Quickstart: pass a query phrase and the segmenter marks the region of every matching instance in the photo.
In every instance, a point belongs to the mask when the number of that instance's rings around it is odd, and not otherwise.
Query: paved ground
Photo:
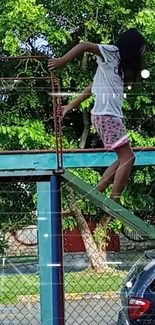
[[[120,307],[119,300],[107,299],[93,299],[89,300],[66,301],[66,321],[65,325],[117,325],[117,317],[118,311]],[[0,325],[40,325],[40,304],[31,305],[31,304],[24,305],[20,304],[21,305],[11,306],[4,306],[0,305]],[[65,254],[64,260],[65,272],[71,272],[69,271],[75,272],[80,271],[89,267],[90,263],[86,254]],[[26,273],[33,274],[38,273],[38,265],[36,264],[23,265],[19,264],[11,265],[6,269],[0,269],[0,275],[2,276],[7,274]],[[128,254],[114,254],[110,253],[112,254],[108,254],[108,261],[114,261],[123,263],[118,265],[118,269],[124,269],[128,270],[132,266],[135,261],[133,257]],[[136,254],[136,259],[138,258]]]
[[[120,307],[120,304],[118,300],[108,299],[92,299],[94,300],[76,301],[72,301],[67,304],[66,311],[66,325],[89,325],[113,325],[117,324],[117,314]]]
[[[88,257],[86,253],[74,253],[76,254],[70,253],[65,253],[64,256],[64,266],[65,272],[76,272],[81,271],[90,267],[90,262]],[[132,252],[128,252],[124,253],[108,253],[108,262],[116,262],[118,269],[128,271],[137,260],[142,254],[142,252],[136,252],[130,253]],[[23,274],[37,274],[39,273],[39,269],[37,264],[35,263],[23,264],[19,259],[15,264],[15,268],[12,261],[9,266],[8,264],[6,269],[4,269],[0,268],[0,276],[2,275],[22,273]],[[17,269],[18,267],[18,271],[17,273]]]
[[[66,302],[66,321],[65,325],[117,325],[117,313],[119,309],[119,301],[110,299],[96,299],[90,300],[72,301]],[[21,304],[14,306],[9,306],[8,305],[9,309],[0,306],[0,325],[40,325],[40,308],[39,304],[34,305],[28,304],[24,306]]]

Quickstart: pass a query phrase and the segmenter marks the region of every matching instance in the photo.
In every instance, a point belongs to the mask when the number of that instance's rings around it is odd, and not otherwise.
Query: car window
[[[138,260],[133,266],[129,272],[126,278],[125,277],[124,286],[127,282],[131,281],[132,283],[132,284],[137,280],[139,279],[143,272],[146,265],[147,265],[147,261],[144,255],[143,257]]]
[[[155,258],[155,250],[150,250],[145,252],[145,256],[147,260],[154,260]]]
[[[153,280],[150,286],[150,290],[155,293],[155,280]]]

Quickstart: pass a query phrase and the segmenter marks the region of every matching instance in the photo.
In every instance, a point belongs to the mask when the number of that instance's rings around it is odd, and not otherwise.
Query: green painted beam
[[[73,174],[66,170],[62,177],[68,184],[70,186],[88,199],[96,205],[102,209],[110,215],[118,219],[124,224],[135,230],[142,236],[150,240],[155,240],[155,230],[153,227],[149,226],[142,220],[114,201],[95,189]]]
[[[19,171],[0,171],[0,182],[17,182],[21,181],[28,182],[41,182],[50,181],[50,177],[54,174],[54,171],[52,170],[20,170],[22,171],[17,170]]]
[[[54,325],[53,314],[53,299],[52,278],[51,255],[52,255],[51,238],[50,234],[51,228],[51,215],[50,211],[51,211],[50,188],[50,182],[41,182],[37,184],[37,199],[38,221],[38,226],[39,248],[39,258],[40,280],[40,292],[41,314],[41,325]]]
[[[11,173],[12,171],[12,176],[15,176],[15,171],[25,171],[23,170],[32,171],[36,171],[55,170],[57,167],[57,156],[54,150],[44,151],[46,150],[39,151],[35,151],[20,151],[0,152],[0,171],[2,172],[7,171]],[[64,168],[102,167],[106,167],[112,164],[117,158],[116,152],[111,151],[107,151],[99,149],[95,149],[91,150],[83,149],[85,150],[70,150],[63,151],[63,156]],[[155,148],[150,149],[144,148],[138,148],[140,149],[133,148],[135,153],[136,160],[134,166],[146,166],[155,165]]]

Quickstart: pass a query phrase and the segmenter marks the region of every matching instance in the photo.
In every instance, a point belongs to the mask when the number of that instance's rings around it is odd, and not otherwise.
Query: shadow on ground
[[[34,263],[32,262],[26,263],[26,261],[21,261],[20,263],[20,258],[17,259],[19,260],[12,260],[12,262],[10,258],[11,263],[9,263],[9,258],[7,262],[8,264],[3,269],[1,265],[0,274],[0,275],[19,274],[39,274],[39,266],[36,262]],[[75,272],[82,271],[90,267],[91,265],[90,261],[87,254],[85,253],[65,253],[64,256],[64,269],[66,273],[71,272]],[[114,264],[117,269],[124,271],[129,271],[137,259],[141,257],[142,253],[143,252],[137,252],[133,251],[135,252],[115,253],[108,253],[107,257],[108,261],[108,263],[112,262],[113,266]]]

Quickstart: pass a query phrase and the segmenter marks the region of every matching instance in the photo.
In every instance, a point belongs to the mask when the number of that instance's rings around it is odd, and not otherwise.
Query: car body
[[[121,309],[119,313],[118,320],[118,325],[155,325],[155,250],[151,250],[145,252],[141,258],[134,264],[123,283],[121,291]]]

